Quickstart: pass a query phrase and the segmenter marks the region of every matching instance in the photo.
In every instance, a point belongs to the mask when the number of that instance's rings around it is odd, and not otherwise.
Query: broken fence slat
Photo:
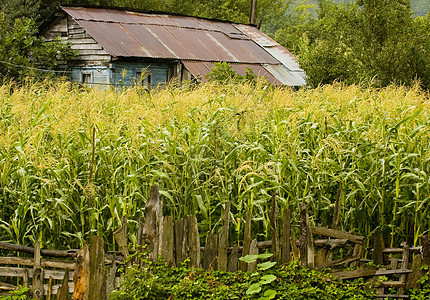
[[[364,236],[355,235],[344,231],[333,229],[322,227],[312,226],[311,229],[313,234],[315,234],[329,237],[337,239],[345,239],[350,240],[350,241],[355,243],[362,244],[364,240]]]

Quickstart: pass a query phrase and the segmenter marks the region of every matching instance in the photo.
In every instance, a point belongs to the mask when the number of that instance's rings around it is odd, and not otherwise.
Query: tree
[[[60,61],[66,60],[75,55],[74,51],[70,49],[70,46],[58,40],[47,42],[41,37],[37,36],[37,28],[33,20],[25,18],[19,18],[15,19],[13,24],[10,28],[9,22],[6,18],[4,13],[0,11],[0,39],[3,43],[0,43],[0,77],[22,78],[31,75],[35,76],[39,79],[53,73],[48,71],[55,69]]]
[[[373,84],[384,86],[392,83],[407,84],[411,83],[416,79],[420,79],[425,86],[429,87],[428,83],[430,42],[428,38],[428,18],[413,19],[409,0],[359,0],[355,3],[343,4],[320,0],[319,4],[318,17],[314,20],[308,18],[301,24],[289,27],[277,33],[279,39],[298,54],[300,63],[307,73],[308,83],[312,86],[329,83],[338,80],[348,83],[357,83],[371,80]]]

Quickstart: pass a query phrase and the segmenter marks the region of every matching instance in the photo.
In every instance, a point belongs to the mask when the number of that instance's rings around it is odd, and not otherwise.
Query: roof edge
[[[67,4],[66,4],[59,4],[56,10],[51,14],[54,14],[59,11],[65,11],[61,8],[81,8],[108,9],[120,11],[128,11],[145,14],[162,15],[174,16],[181,17],[188,17],[193,18],[210,21],[220,22],[230,24],[238,24],[245,25],[253,27],[257,26],[254,24],[247,24],[234,22],[232,21],[213,18],[202,17],[177,13],[163,11],[149,10],[144,10],[135,8],[125,7],[112,6],[92,5]]]

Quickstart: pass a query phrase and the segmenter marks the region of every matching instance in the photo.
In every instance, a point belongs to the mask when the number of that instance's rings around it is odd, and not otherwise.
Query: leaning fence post
[[[106,281],[105,274],[105,269],[104,262],[105,258],[104,253],[104,243],[102,238],[98,236],[92,236],[90,240],[90,246],[89,279],[89,300],[97,300],[104,299],[106,295],[103,289],[106,286],[105,281]]]
[[[300,232],[301,231],[299,248],[300,252],[300,260],[303,266],[312,269],[315,267],[314,254],[314,249],[312,233],[309,217],[305,203],[300,203],[300,217],[301,215]]]
[[[33,280],[32,292],[33,298],[38,299],[43,299],[44,294],[43,285],[43,270],[41,267],[41,259],[40,246],[40,242],[35,242],[34,259]]]

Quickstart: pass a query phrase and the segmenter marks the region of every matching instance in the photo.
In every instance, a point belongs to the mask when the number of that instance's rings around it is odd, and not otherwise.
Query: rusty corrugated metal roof
[[[268,36],[263,33],[255,28],[247,25],[235,24],[234,26],[241,31],[256,43],[262,47],[286,67],[291,71],[303,72],[299,65],[295,56],[290,52]]]
[[[156,15],[109,9],[83,8],[72,7],[61,7],[68,14],[81,26],[108,52],[115,57],[141,57],[196,60],[275,64],[279,62],[271,55],[239,30],[233,24],[217,21],[203,20],[198,18],[167,15]]]
[[[265,77],[272,83],[276,85],[280,85],[284,83],[281,82],[267,70],[259,64],[251,64],[235,63],[231,63],[232,67],[236,73],[241,75],[245,75],[247,71],[247,68],[251,68],[254,74],[255,74],[259,77]],[[183,61],[184,66],[190,71],[193,76],[197,78],[201,78],[202,82],[207,82],[206,75],[211,71],[214,66],[214,62],[204,61]]]

